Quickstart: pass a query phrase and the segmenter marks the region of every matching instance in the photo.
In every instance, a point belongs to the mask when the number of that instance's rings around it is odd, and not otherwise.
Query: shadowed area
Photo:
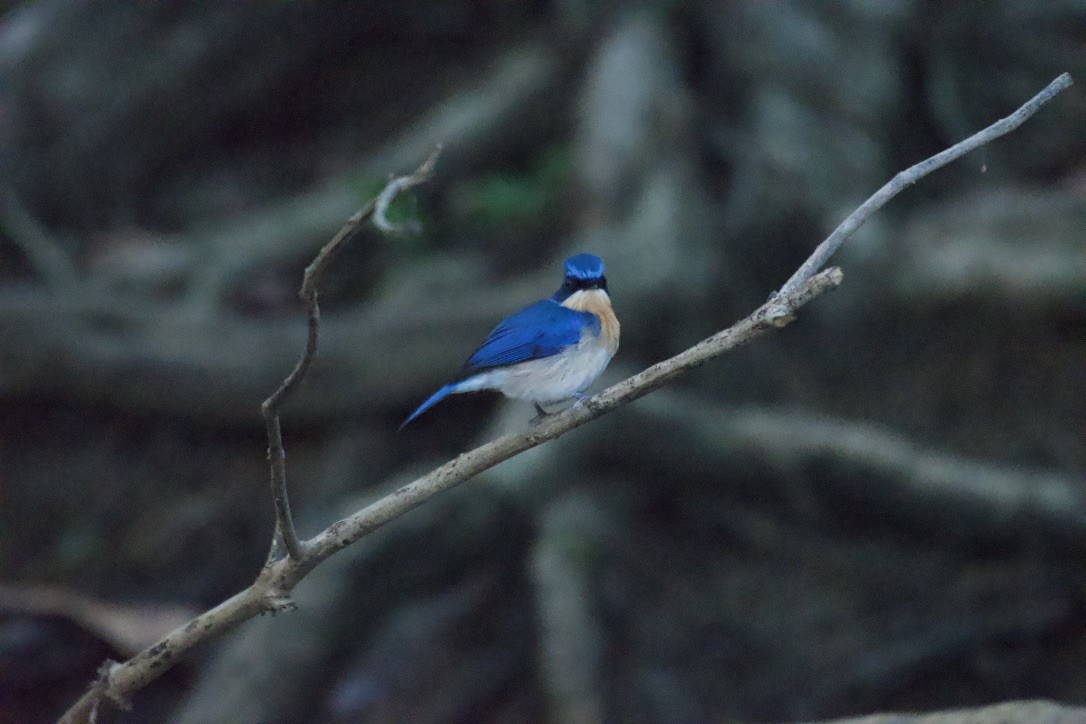
[[[926,178],[896,198],[841,248],[844,285],[806,306],[795,322],[594,423],[516,457],[400,518],[328,560],[296,589],[297,611],[258,618],[205,646],[133,698],[132,712],[103,711],[103,721],[401,722],[826,720],[888,712],[940,712],[923,721],[1077,720],[1086,701],[1086,202],[1085,12],[1073,3],[772,2],[404,2],[169,5],[0,1],[0,722],[51,722],[84,690],[105,658],[121,659],[251,583],[265,557],[274,526],[260,405],[291,370],[306,344],[306,316],[296,293],[313,254],[394,175],[414,170],[438,141],[445,147],[432,179],[398,198],[387,215],[416,234],[361,229],[323,275],[321,349],[299,394],[282,410],[288,484],[300,532],[307,536],[475,445],[527,424],[533,407],[488,393],[450,396],[397,435],[397,425],[430,394],[452,380],[500,320],[555,291],[568,256],[599,254],[622,333],[621,350],[592,392],[694,344],[754,311],[850,211],[896,173],[1009,113],[1065,70],[1078,81],[1018,130]]]

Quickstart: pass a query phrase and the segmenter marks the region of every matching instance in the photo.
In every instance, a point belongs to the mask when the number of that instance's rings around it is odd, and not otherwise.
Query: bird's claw
[[[537,403],[533,403],[538,414],[529,420],[529,426],[534,427],[538,425],[545,419],[558,413],[551,413],[546,411]],[[574,392],[571,397],[575,400],[573,404],[569,409],[575,409],[584,403],[590,396],[580,392]]]
[[[538,403],[533,403],[538,414],[529,420],[529,426],[534,427],[540,424],[546,417],[550,416],[551,413],[546,412]]]

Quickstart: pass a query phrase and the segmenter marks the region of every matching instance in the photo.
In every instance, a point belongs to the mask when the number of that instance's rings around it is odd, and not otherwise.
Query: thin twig
[[[1017,128],[1057,94],[1072,85],[1073,81],[1069,73],[1063,73],[1039,93],[1013,113],[955,145],[899,173],[847,217],[818,247],[782,287],[780,293],[790,292],[824,266],[843,243],[854,232],[876,211],[906,187],[928,174],[973,150]]]
[[[261,409],[266,425],[269,444],[268,451],[271,490],[276,516],[276,531],[270,555],[274,555],[277,541],[281,538],[288,555],[295,560],[300,560],[305,554],[305,544],[299,540],[291,513],[286,478],[285,451],[282,440],[279,410],[298,390],[316,356],[319,339],[320,312],[318,298],[318,287],[325,270],[336,254],[366,220],[372,218],[383,223],[382,229],[393,229],[383,217],[386,209],[398,193],[421,183],[429,178],[441,150],[440,144],[413,174],[392,179],[379,196],[349,218],[342,228],[322,248],[306,269],[299,295],[307,306],[308,332],[305,350],[295,367],[277,390],[262,403]]]
[[[388,207],[398,194],[428,180],[442,151],[442,144],[437,144],[429,156],[415,172],[409,175],[392,179],[378,196],[350,218],[335,236],[325,244],[305,270],[302,286],[299,293],[304,301],[316,296],[316,288],[327,267],[346,240],[350,238],[363,222],[373,217],[375,224],[384,231],[396,232],[402,230],[387,220],[386,216]]]
[[[746,318],[685,351],[615,385],[526,432],[509,434],[461,455],[411,483],[396,490],[359,511],[335,523],[305,543],[302,555],[269,560],[251,586],[167,635],[161,641],[111,670],[106,692],[94,687],[86,692],[63,717],[63,722],[83,722],[102,698],[126,698],[162,674],[195,645],[261,613],[291,608],[289,595],[297,583],[325,559],[376,529],[442,492],[526,450],[549,441],[620,406],[636,400],[690,370],[769,331],[788,324],[801,306],[841,283],[843,273],[835,268],[815,272],[859,224],[843,225],[817,249],[781,291]],[[335,250],[363,219],[364,209],[322,250],[309,268],[303,287],[303,299],[312,291],[315,309],[315,281]],[[1013,128],[1071,81],[1063,75],[1041,94],[1009,119],[1013,124],[991,135],[987,141]],[[860,208],[874,210],[894,194],[883,188]],[[294,373],[273,397],[278,405],[297,385]],[[912,181],[947,161],[948,150],[921,165],[933,163]],[[887,196],[875,205],[872,200],[885,192]]]

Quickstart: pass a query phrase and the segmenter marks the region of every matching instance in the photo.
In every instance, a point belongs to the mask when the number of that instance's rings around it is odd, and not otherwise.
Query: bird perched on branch
[[[400,426],[401,430],[426,410],[450,394],[496,389],[508,397],[532,402],[539,414],[533,423],[548,414],[540,405],[571,399],[585,399],[583,392],[601,374],[617,351],[620,326],[611,307],[602,259],[590,254],[578,254],[566,260],[564,281],[556,293],[548,299],[533,304],[502,321],[465,364],[465,377],[459,381],[445,385],[419,406]]]

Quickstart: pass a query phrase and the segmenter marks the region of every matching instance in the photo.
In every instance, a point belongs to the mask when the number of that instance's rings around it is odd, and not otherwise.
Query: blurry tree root
[[[58,617],[70,620],[108,644],[121,654],[132,655],[158,640],[165,633],[193,617],[198,611],[191,606],[152,604],[118,604],[86,596],[66,588],[44,585],[24,585],[0,583],[0,613],[15,613],[33,616]]]
[[[655,397],[636,408],[645,420],[637,426],[646,456],[664,463],[714,471],[716,475],[741,474],[753,457],[773,467],[792,469],[823,463],[861,473],[853,477],[864,482],[849,494],[890,509],[891,516],[918,512],[962,523],[975,532],[1006,530],[1009,523],[1032,524],[1086,548],[1086,494],[1079,479],[1061,473],[978,461],[926,447],[896,433],[865,422],[844,420],[811,413],[785,412],[764,409],[715,407],[669,394]],[[665,442],[681,438],[685,443],[677,449]]]
[[[174,245],[210,248],[211,262],[196,270],[187,305],[165,305],[89,288],[59,296],[42,289],[9,289],[0,294],[0,333],[6,344],[0,359],[0,391],[15,396],[63,391],[85,400],[228,421],[250,420],[254,403],[281,381],[281,370],[295,362],[294,348],[283,342],[282,322],[245,319],[218,309],[227,286],[257,266],[298,256],[335,230],[336,220],[349,216],[358,206],[358,193],[345,177],[316,190],[293,197],[192,241],[175,240]],[[453,342],[487,327],[496,305],[513,307],[534,291],[531,279],[520,281],[435,304],[415,298],[410,305],[386,300],[338,315],[324,324],[327,341],[306,396],[296,401],[294,420],[325,420],[384,405],[400,404],[417,392],[419,379],[436,379],[450,358],[464,353]],[[446,142],[442,173],[466,173],[496,148],[543,134],[557,92],[576,55],[537,45],[524,45],[497,57],[489,74],[450,95],[401,136],[375,151],[355,172],[381,177],[391,168],[405,168],[427,154],[437,139]],[[43,274],[58,282],[69,277],[53,248],[29,234],[22,234]],[[536,280],[539,289],[550,284],[550,274]],[[384,372],[393,367],[404,373],[390,379]]]
[[[531,564],[540,629],[541,685],[549,691],[556,721],[581,721],[578,715],[615,705],[616,672],[609,670],[600,617],[600,581],[608,572],[637,590],[668,589],[669,570],[692,553],[680,550],[647,557],[637,548],[668,550],[668,540],[645,540],[630,528],[629,515],[640,520],[654,512],[638,504],[616,526],[600,510],[616,511],[615,498],[654,499],[651,491],[627,491],[631,480],[648,474],[649,486],[684,479],[683,489],[667,495],[680,506],[671,512],[673,524],[690,527],[699,541],[719,540],[719,581],[707,596],[722,606],[718,614],[736,637],[789,673],[731,681],[755,700],[772,701],[775,692],[788,687],[802,712],[855,707],[858,692],[868,697],[1000,642],[1049,635],[1074,618],[1075,587],[1030,560],[962,566],[961,557],[977,542],[986,549],[995,540],[1035,540],[1046,549],[1086,548],[1075,505],[1054,521],[1031,507],[1032,485],[1040,478],[1042,499],[1051,484],[1072,496],[1079,495],[1073,478],[1023,470],[1013,488],[1026,502],[1007,511],[1002,495],[992,504],[982,488],[992,478],[1009,483],[1016,470],[962,460],[865,423],[771,410],[713,406],[665,390],[626,410],[596,436],[567,437],[520,457],[484,476],[542,514]],[[878,526],[908,537],[917,526],[944,531],[949,550],[901,552],[895,543],[862,542],[821,530],[845,524],[855,510],[866,510]],[[610,607],[608,628],[637,632],[642,608],[684,611],[693,608],[662,596],[650,603],[639,596],[620,613]],[[616,675],[621,686],[647,692],[660,684],[644,671],[684,678],[666,656],[644,670]],[[807,496],[828,516],[841,516],[828,525],[792,508],[796,475],[810,480]],[[599,474],[601,464],[615,480],[609,502],[595,500],[600,480],[565,482],[571,469]],[[707,506],[690,481],[727,489],[724,500],[753,498],[761,503]],[[654,656],[654,635],[642,632],[622,644],[638,660]],[[878,611],[865,604],[864,590],[892,591],[894,603]],[[790,629],[798,654],[779,660],[781,626]],[[664,616],[675,638],[705,623]],[[833,605],[847,626],[826,627],[816,611]],[[896,454],[904,450],[923,463],[915,476]],[[633,453],[603,464],[618,439]],[[846,504],[838,506],[844,483],[860,481],[845,491]],[[750,611],[752,596],[765,608]]]
[[[282,373],[296,362],[296,345],[305,340],[302,329],[284,335],[282,320],[253,320],[226,313],[205,317],[176,306],[152,305],[89,290],[58,296],[36,287],[0,290],[0,334],[5,344],[0,360],[0,393],[12,397],[56,394],[150,412],[190,415],[221,422],[252,421],[254,406],[282,381]],[[545,284],[542,276],[481,289],[475,286],[452,298],[427,303],[405,286],[396,295],[322,321],[324,345],[307,384],[307,393],[292,404],[291,420],[298,423],[322,422],[367,410],[403,405],[418,392],[420,380],[437,380],[450,359],[464,355],[460,339],[477,334],[492,322],[495,306],[512,308]],[[470,262],[460,258],[443,267],[465,270]],[[386,375],[394,367],[402,374]]]
[[[900,242],[891,251],[887,276],[893,279],[893,290],[898,299],[913,304],[936,304],[965,298],[1009,302],[1017,307],[1040,306],[1082,309],[1086,296],[1086,249],[1081,231],[1086,227],[1086,198],[1081,189],[1062,188],[1054,190],[1006,189],[989,190],[960,199],[952,199],[912,216]]]
[[[933,713],[913,714],[878,714],[854,718],[836,720],[833,724],[1004,724],[1008,722],[1028,722],[1050,724],[1074,724],[1086,720],[1086,707],[1070,706],[1047,701],[1026,701],[1008,702],[972,709],[960,709]]]
[[[70,256],[20,201],[15,190],[7,185],[0,185],[0,226],[23,252],[30,263],[50,288],[55,291],[69,288],[78,280],[75,267]]]
[[[227,284],[260,264],[299,254],[313,246],[314,235],[334,232],[334,220],[351,214],[358,198],[345,184],[336,184],[243,219],[199,243],[231,255],[211,262],[195,283],[211,287],[192,294],[207,300],[193,304],[153,304],[96,289],[59,297],[39,288],[0,290],[0,334],[7,344],[0,358],[0,395],[54,394],[144,411],[186,415],[227,423],[251,420],[254,403],[280,384],[283,369],[293,365],[301,334],[285,336],[282,319],[250,319],[222,309],[208,315]],[[474,284],[479,274],[475,258],[465,255],[420,263],[390,285],[380,297],[322,319],[322,350],[307,379],[306,393],[291,402],[290,424],[324,423],[362,412],[405,406],[430,380],[436,385],[451,359],[467,355],[461,340],[482,333],[493,321],[494,309],[513,309],[552,285],[552,268],[502,283]],[[637,67],[652,76],[652,93],[638,86],[628,112],[639,119],[618,152],[594,149],[605,131],[586,132],[581,153],[606,159],[593,168],[594,183],[631,192],[630,198],[604,190],[585,194],[591,217],[615,222],[581,235],[570,245],[593,249],[606,258],[654,270],[624,281],[623,303],[633,316],[656,305],[660,292],[696,296],[707,292],[708,274],[691,248],[693,239],[707,235],[693,179],[690,148],[677,149],[662,109],[674,87],[656,77],[663,62],[673,63],[664,40],[651,34],[652,58]],[[418,126],[373,154],[365,169],[397,168],[429,138],[446,133],[440,175],[447,180],[450,166],[470,167],[513,132],[524,133],[523,118],[538,119],[536,109],[568,71],[569,61],[558,62],[551,51],[528,46],[509,51],[508,63],[436,107]],[[627,48],[647,32],[644,19],[624,25],[619,37]],[[611,78],[636,87],[642,76],[611,70]],[[644,171],[644,187],[631,188],[639,178],[629,167]],[[593,104],[592,119],[600,104],[589,96],[583,102]],[[435,302],[434,285],[448,291]],[[633,153],[638,148],[653,148],[653,154]]]
[[[542,680],[549,689],[554,721],[564,724],[605,721],[603,671],[605,662],[604,637],[596,600],[592,550],[600,547],[611,526],[606,524],[606,513],[598,501],[581,491],[558,499],[545,512],[539,536],[531,556],[531,572],[536,591],[536,608],[540,622],[539,638]]]

